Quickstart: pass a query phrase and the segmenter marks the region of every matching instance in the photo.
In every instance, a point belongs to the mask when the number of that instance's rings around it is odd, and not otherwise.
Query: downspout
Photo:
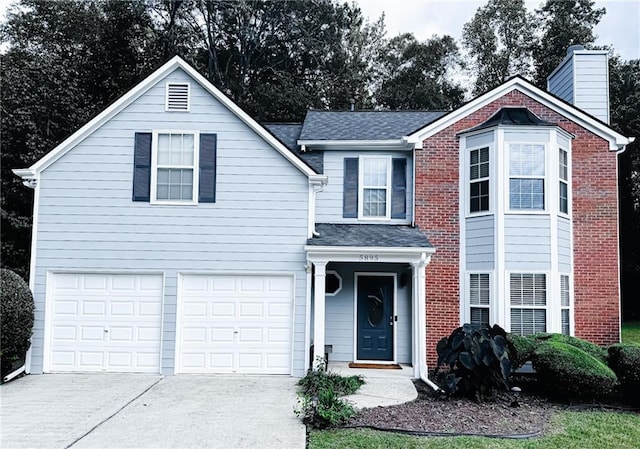
[[[414,147],[412,151],[412,184],[413,182],[412,189],[412,208],[411,213],[412,217],[411,222],[411,227],[415,227],[416,220],[415,216],[416,206],[416,148]]]
[[[316,176],[311,176],[309,179],[310,190],[309,219],[310,222],[309,227],[309,238],[318,237],[319,233],[317,232],[315,227],[316,223],[315,217],[316,201],[316,195],[324,190],[328,182],[328,176],[318,175]]]
[[[419,378],[438,393],[443,390],[428,378],[428,373],[426,359],[426,325],[418,326],[419,332],[418,338],[420,343],[418,349]],[[422,253],[420,262],[415,265],[414,284],[415,288],[422,289],[426,289],[425,282],[426,280],[424,276],[421,276],[419,270],[423,270],[431,258],[426,253]],[[422,292],[418,291],[417,297],[418,301],[417,308],[418,316],[420,320],[426,320],[426,295]],[[423,301],[419,299],[423,297]]]
[[[22,365],[21,367],[9,374],[3,378],[3,383],[6,382],[10,381],[25,372],[26,368],[26,365]]]

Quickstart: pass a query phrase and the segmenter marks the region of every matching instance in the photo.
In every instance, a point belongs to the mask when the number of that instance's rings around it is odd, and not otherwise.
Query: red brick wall
[[[459,144],[456,133],[482,123],[503,106],[517,106],[526,107],[544,120],[559,124],[562,128],[576,136],[572,144],[572,199],[573,203],[575,335],[599,344],[610,344],[619,340],[619,297],[616,154],[609,151],[607,142],[520,92],[513,91],[422,142],[424,150],[416,152],[416,223],[428,236],[436,251],[427,268],[426,293],[427,357],[429,366],[434,367],[437,360],[435,349],[438,340],[447,335],[460,324],[459,259],[459,205],[458,162]]]

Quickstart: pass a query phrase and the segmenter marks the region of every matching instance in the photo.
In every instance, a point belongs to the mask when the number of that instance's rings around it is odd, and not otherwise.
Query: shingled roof
[[[525,107],[503,107],[487,120],[473,128],[463,131],[466,132],[476,131],[500,125],[504,125],[537,126],[557,126],[554,123],[542,120]]]
[[[393,140],[403,138],[447,113],[443,111],[337,111],[309,110],[305,118],[299,138],[301,140],[317,141],[324,140]]]
[[[319,246],[345,246],[368,247],[400,247],[433,248],[427,237],[418,227],[394,225],[372,224],[335,224],[319,223],[315,225],[319,236],[308,239],[308,245]]]
[[[323,151],[307,152],[304,153],[300,151],[297,141],[303,125],[300,123],[264,123],[263,126],[269,131],[293,153],[302,160],[319,174],[323,173]]]

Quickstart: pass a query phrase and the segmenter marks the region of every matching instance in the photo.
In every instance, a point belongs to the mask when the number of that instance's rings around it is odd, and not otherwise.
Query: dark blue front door
[[[366,275],[357,277],[357,360],[393,361],[393,328],[394,312],[393,308],[394,298],[394,278],[390,276],[372,276]]]

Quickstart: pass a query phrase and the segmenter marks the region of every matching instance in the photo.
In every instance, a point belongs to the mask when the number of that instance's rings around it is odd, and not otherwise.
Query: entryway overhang
[[[326,267],[329,262],[375,263],[404,263],[411,266],[412,274],[412,361],[415,378],[420,377],[421,373],[426,371],[426,318],[425,295],[425,268],[436,250],[429,242],[425,234],[418,227],[390,225],[362,225],[318,224],[317,228],[319,235],[309,240],[305,248],[306,253],[309,286],[313,277],[313,286],[324,286],[326,281]],[[312,357],[314,368],[324,360],[325,334],[325,287],[313,289],[313,352]],[[307,309],[306,348],[311,346],[311,321],[312,297],[310,289],[307,298]]]

